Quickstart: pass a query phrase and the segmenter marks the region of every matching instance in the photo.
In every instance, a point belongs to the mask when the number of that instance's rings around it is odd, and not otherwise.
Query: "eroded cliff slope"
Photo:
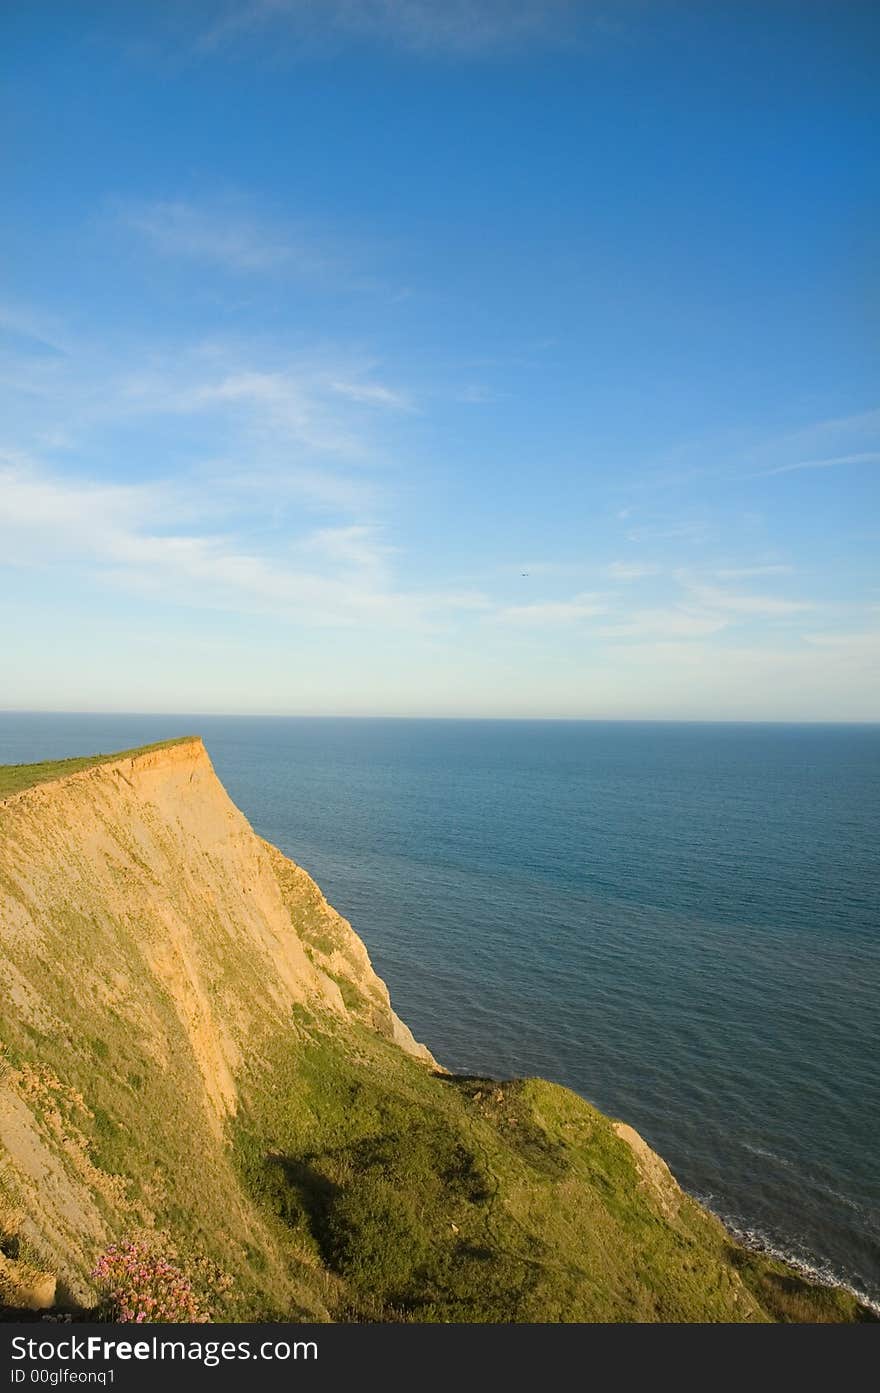
[[[0,784],[0,1298],[12,1307],[56,1301],[88,1311],[100,1297],[90,1273],[109,1244],[135,1238],[173,1252],[190,1270],[225,1274],[212,1299],[217,1318],[505,1320],[854,1318],[859,1310],[846,1294],[822,1291],[737,1248],[717,1222],[680,1191],[668,1171],[631,1130],[613,1123],[568,1091],[536,1080],[505,1083],[446,1076],[394,1013],[362,943],[303,870],[257,836],[218,782],[200,739],[188,739],[66,767],[8,771]]]

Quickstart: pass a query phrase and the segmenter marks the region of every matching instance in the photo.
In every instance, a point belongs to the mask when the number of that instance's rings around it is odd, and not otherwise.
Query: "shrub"
[[[167,1322],[176,1323],[205,1322],[210,1318],[200,1303],[186,1274],[166,1257],[142,1243],[131,1241],[126,1244],[110,1246],[99,1259],[91,1275],[102,1291],[104,1311],[107,1319],[119,1322]]]

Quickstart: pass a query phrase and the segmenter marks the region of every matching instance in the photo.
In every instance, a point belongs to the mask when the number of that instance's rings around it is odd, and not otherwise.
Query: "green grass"
[[[803,1323],[877,1322],[876,1314],[862,1306],[850,1292],[837,1287],[816,1285],[780,1260],[733,1246],[730,1255],[743,1280],[775,1321],[782,1323]]]
[[[313,1021],[313,1028],[278,1037],[243,1089],[244,1102],[235,1124],[234,1145],[244,1186],[271,1223],[334,1282],[323,1294],[334,1320],[460,1322],[853,1320],[860,1310],[848,1294],[814,1286],[779,1265],[738,1248],[717,1220],[683,1194],[673,1215],[664,1215],[642,1182],[631,1151],[606,1117],[563,1087],[536,1079],[502,1081],[435,1074],[361,1027],[329,1028]]]
[[[39,784],[56,780],[96,765],[120,759],[129,758],[187,742],[197,737],[183,736],[165,741],[108,754],[103,753],[54,761],[46,761],[38,763],[0,766],[0,799]]]

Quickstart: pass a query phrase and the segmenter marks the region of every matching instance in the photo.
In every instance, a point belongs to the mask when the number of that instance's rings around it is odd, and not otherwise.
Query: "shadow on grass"
[[[785,1323],[838,1323],[842,1319],[865,1323],[879,1323],[880,1317],[877,1313],[861,1304],[850,1292],[838,1287],[820,1286],[790,1270],[786,1270],[761,1253],[730,1246],[727,1250],[728,1259],[761,1303],[777,1321]]]

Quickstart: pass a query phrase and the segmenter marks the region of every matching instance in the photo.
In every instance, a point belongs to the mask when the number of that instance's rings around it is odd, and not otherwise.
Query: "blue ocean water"
[[[502,1075],[538,1074],[558,1080],[637,1128],[670,1164],[681,1183],[739,1229],[801,1262],[880,1299],[880,862],[880,727],[571,722],[370,720],[0,714],[0,763],[117,749],[192,731],[203,735],[220,778],[259,832],[305,866],[363,937],[401,1015],[449,1068]]]

